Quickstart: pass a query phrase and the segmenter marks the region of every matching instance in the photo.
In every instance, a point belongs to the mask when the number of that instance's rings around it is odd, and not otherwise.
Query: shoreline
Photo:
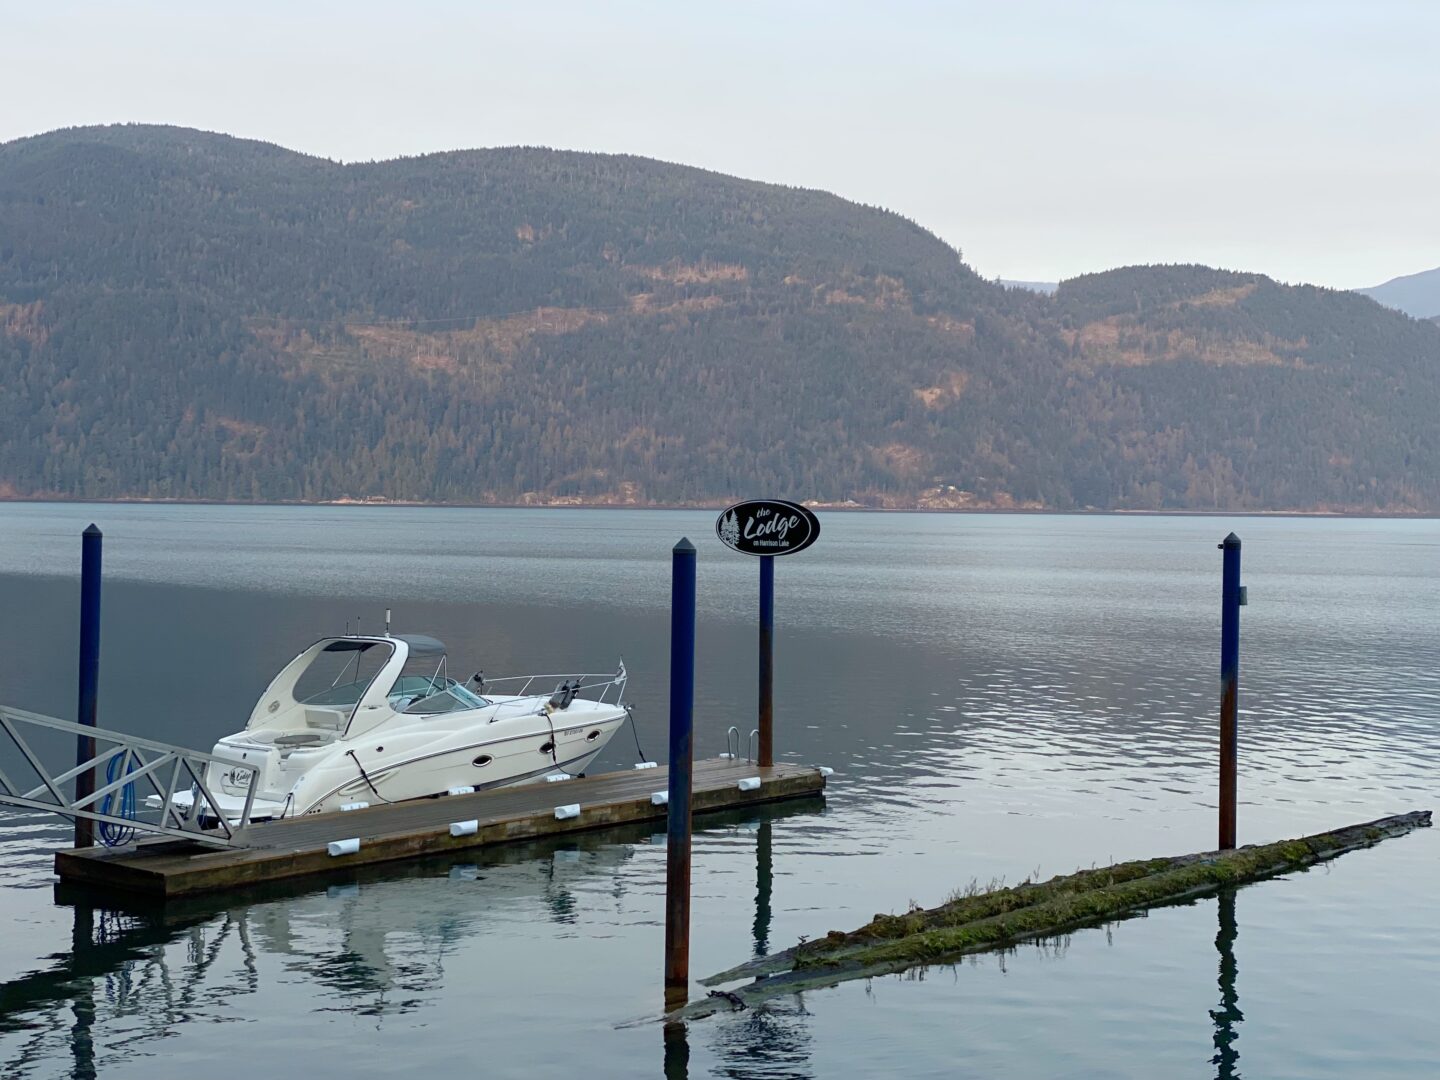
[[[540,510],[713,511],[721,511],[737,500],[680,504],[565,501],[535,502],[432,502],[377,499],[342,499],[313,502],[134,498],[52,498],[0,496],[0,505],[129,505],[231,507],[360,508]],[[890,507],[798,500],[812,510],[837,513],[1051,516],[1299,518],[1410,520],[1440,520],[1440,512],[1410,511],[1302,509],[1255,510],[1203,509],[1066,509],[1002,506],[944,507],[908,506]]]

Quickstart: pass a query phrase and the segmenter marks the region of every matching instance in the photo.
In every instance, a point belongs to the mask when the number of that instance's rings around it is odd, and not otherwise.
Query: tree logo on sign
[[[731,510],[729,514],[724,517],[719,526],[718,535],[722,542],[733,548],[739,542],[741,534],[740,527],[735,511]]]

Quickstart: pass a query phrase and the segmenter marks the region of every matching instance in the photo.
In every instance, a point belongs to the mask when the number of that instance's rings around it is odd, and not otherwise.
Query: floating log
[[[1047,938],[1125,917],[1152,907],[1189,901],[1229,888],[1289,873],[1430,824],[1431,811],[1415,811],[1329,832],[1276,843],[1233,850],[1127,862],[1056,877],[1048,881],[960,893],[934,909],[917,909],[898,915],[877,915],[868,925],[849,933],[833,931],[820,939],[748,962],[701,981],[711,987],[752,977],[755,982],[729,991],[719,991],[672,1014],[669,1019],[692,1019],[756,1004],[771,998],[863,978],[900,972],[916,966],[952,962],[965,955],[1007,949],[1026,941]]]

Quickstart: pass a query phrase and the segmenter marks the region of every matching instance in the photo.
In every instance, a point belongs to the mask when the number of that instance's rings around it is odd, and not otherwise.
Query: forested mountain
[[[1194,267],[1139,267],[1065,281],[1053,298],[984,281],[953,250],[912,221],[823,193],[768,185],[639,158],[513,148],[344,165],[245,140],[175,128],[129,126],[68,130],[0,145],[0,495],[306,500],[378,498],[462,502],[700,503],[756,494],[881,506],[1440,510],[1440,330],[1357,296]]]
[[[1440,267],[1433,269],[1392,279],[1380,285],[1356,291],[1382,304],[1405,312],[1415,317],[1431,319],[1440,318]]]

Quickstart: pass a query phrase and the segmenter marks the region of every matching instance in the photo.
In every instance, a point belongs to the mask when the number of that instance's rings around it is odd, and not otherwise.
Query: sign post
[[[773,766],[773,637],[774,615],[774,555],[760,556],[759,636],[758,673],[758,727],[759,733],[758,764],[763,767]]]
[[[760,558],[758,669],[759,766],[769,767],[774,765],[773,716],[774,560],[777,556],[797,553],[813,544],[819,535],[820,527],[816,514],[800,504],[781,500],[753,500],[732,505],[720,514],[716,523],[717,537],[730,549]]]

